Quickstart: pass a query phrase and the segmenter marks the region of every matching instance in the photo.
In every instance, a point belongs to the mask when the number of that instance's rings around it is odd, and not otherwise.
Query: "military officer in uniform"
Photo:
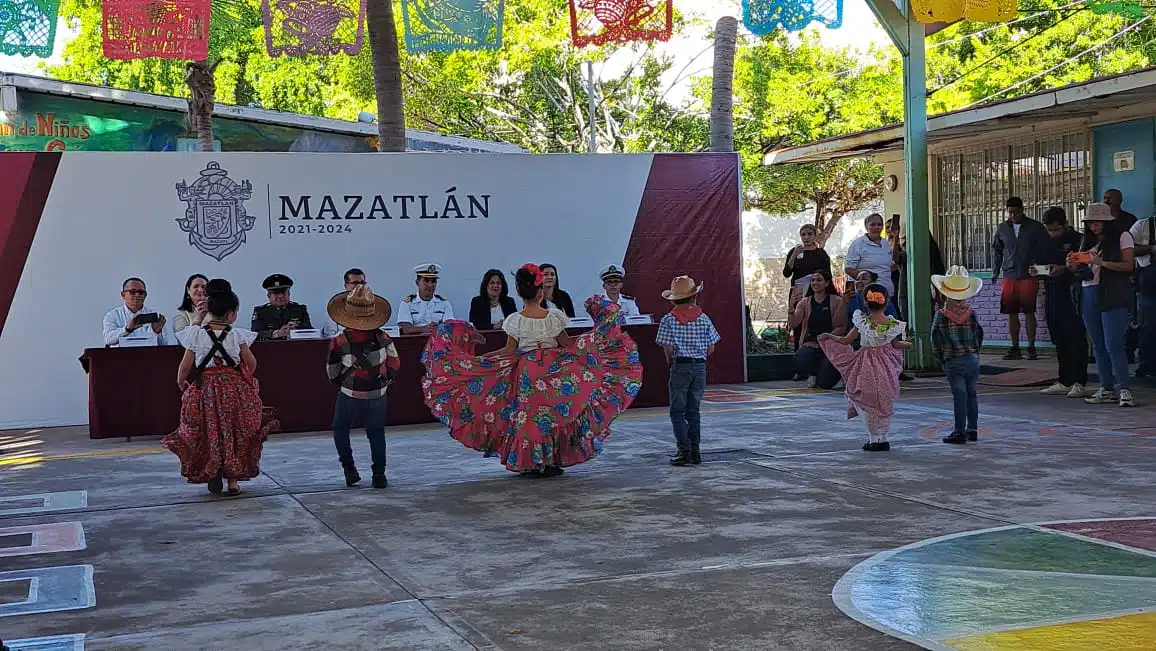
[[[288,339],[290,331],[296,329],[310,329],[312,326],[306,305],[290,301],[289,290],[294,282],[285,274],[272,274],[263,281],[262,286],[267,291],[268,303],[253,309],[251,329],[257,333],[259,340],[283,340]]]
[[[414,268],[418,293],[407,296],[400,303],[397,315],[397,321],[401,334],[426,334],[432,331],[433,327],[442,321],[455,319],[451,303],[443,297],[435,293],[437,286],[441,268],[438,264],[429,263],[420,265]]]
[[[602,268],[600,275],[606,297],[620,305],[622,316],[636,316],[641,314],[633,296],[621,294],[625,272],[623,267],[613,264]]]

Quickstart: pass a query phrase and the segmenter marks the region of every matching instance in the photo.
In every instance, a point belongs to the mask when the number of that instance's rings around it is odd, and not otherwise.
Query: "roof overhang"
[[[1022,97],[942,114],[928,118],[928,148],[943,149],[969,141],[1006,137],[1026,133],[1044,133],[1066,128],[1112,123],[1156,115],[1156,66],[1139,71],[1067,86]],[[903,149],[903,127],[902,123],[798,146],[775,149],[764,156],[764,165],[813,163],[842,158],[862,157]]]
[[[15,73],[0,73],[0,87],[13,87],[20,91],[116,103],[154,109],[187,112],[187,100],[180,98],[58,80]],[[377,124],[341,120],[252,107],[235,106],[217,102],[212,113],[217,117],[347,135],[362,136],[378,136]],[[516,145],[411,129],[406,129],[406,136],[411,139],[459,148],[499,153],[526,153],[525,149]]]

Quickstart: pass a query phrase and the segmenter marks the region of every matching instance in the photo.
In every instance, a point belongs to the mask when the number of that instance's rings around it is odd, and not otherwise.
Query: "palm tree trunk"
[[[710,152],[734,152],[733,112],[733,75],[737,33],[737,20],[730,16],[724,16],[716,23],[710,120]]]
[[[401,74],[397,32],[393,13],[392,0],[368,0],[366,17],[372,55],[375,93],[377,101],[378,152],[405,152],[406,146]]]
[[[189,61],[186,70],[186,82],[189,88],[187,127],[189,131],[196,134],[198,151],[207,152],[215,151],[215,142],[212,118],[215,101],[215,82],[213,74],[214,66],[210,66],[207,61]]]

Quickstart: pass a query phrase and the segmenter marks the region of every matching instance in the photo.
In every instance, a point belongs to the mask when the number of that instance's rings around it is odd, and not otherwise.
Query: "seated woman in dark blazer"
[[[484,274],[478,295],[471,300],[469,312],[469,321],[479,330],[500,329],[504,318],[516,312],[517,308],[514,299],[508,295],[508,284],[502,272],[497,269],[490,269]]]
[[[575,318],[575,309],[570,295],[559,287],[557,270],[554,264],[544,263],[539,266],[543,276],[544,297],[542,307],[548,309],[552,307],[559,309],[571,318]]]

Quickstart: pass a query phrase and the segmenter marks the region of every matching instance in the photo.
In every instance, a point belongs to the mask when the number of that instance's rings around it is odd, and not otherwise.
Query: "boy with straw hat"
[[[670,289],[662,293],[663,298],[674,303],[673,309],[661,318],[655,342],[664,349],[670,369],[668,383],[670,414],[678,449],[675,457],[671,458],[670,463],[676,466],[701,463],[700,444],[701,419],[700,408],[706,385],[706,361],[721,338],[710,319],[697,304],[697,296],[704,286],[686,275],[673,278]]]
[[[977,386],[980,370],[979,352],[982,346],[984,332],[972,308],[963,302],[978,294],[983,284],[981,279],[970,277],[964,267],[956,265],[949,269],[947,275],[932,275],[931,284],[946,300],[944,307],[938,310],[934,317],[931,332],[933,352],[945,371],[953,395],[954,431],[942,441],[951,444],[961,444],[978,440],[978,405]]]
[[[401,365],[394,343],[381,328],[391,317],[391,306],[387,300],[374,294],[368,285],[362,284],[350,291],[336,294],[328,301],[327,312],[334,322],[346,329],[331,340],[327,364],[328,378],[340,387],[334,411],[333,430],[334,441],[344,472],[347,486],[355,486],[361,478],[357,471],[350,443],[349,433],[353,420],[359,415],[363,416],[372,456],[372,487],[386,488],[386,446],[384,430],[386,414],[386,394],[394,373]]]

